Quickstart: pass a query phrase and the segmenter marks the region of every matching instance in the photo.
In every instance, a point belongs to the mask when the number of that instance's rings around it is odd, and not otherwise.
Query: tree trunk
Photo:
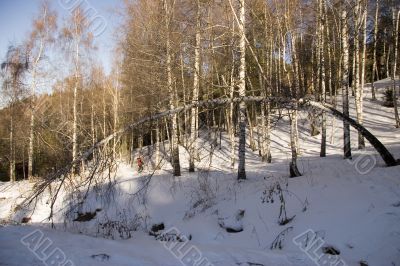
[[[78,105],[77,107],[78,101],[78,88],[80,84],[80,49],[79,47],[80,43],[79,34],[81,33],[75,32],[75,56],[74,60],[75,68],[75,78],[73,96],[73,122],[72,131],[73,129],[72,136],[72,161],[75,161],[78,157],[78,131],[77,127],[78,119],[77,115],[78,109],[77,111]],[[74,167],[73,172],[73,173],[77,173],[78,169]],[[78,28],[77,25],[76,28]]]
[[[263,162],[271,163],[272,159],[270,149],[270,104],[271,103],[267,102],[268,103],[262,102],[261,107],[261,137],[260,154]],[[265,93],[266,88],[264,86],[263,80],[260,73],[259,79],[260,81],[260,88],[262,92],[262,96],[266,98],[266,91]]]
[[[256,147],[254,139],[254,126],[251,119],[251,116],[248,110],[246,110],[247,119],[249,127],[249,134],[250,144],[249,146],[252,151],[255,151],[256,149]]]
[[[156,135],[155,150],[155,170],[159,170],[161,168],[160,165],[160,140],[161,142],[160,133],[160,125],[159,121],[157,121],[156,130]]]
[[[246,111],[249,131],[249,135],[250,145],[249,144],[250,149],[252,149],[253,153],[256,149],[256,144],[254,136],[254,126],[253,122],[252,117],[255,117],[254,110],[254,105],[251,105],[251,112],[252,110],[251,114],[248,108]],[[251,90],[254,91],[254,88],[251,81],[249,77],[247,77],[248,83],[250,87]],[[253,95],[254,97],[254,92]]]
[[[35,111],[36,89],[36,68],[38,61],[40,58],[42,53],[43,45],[41,44],[39,53],[38,57],[35,61],[33,67],[32,81],[31,96],[31,98],[32,96],[30,110],[31,108],[30,125],[29,139],[28,156],[28,179],[32,180],[33,176],[33,164],[34,142],[34,138],[35,116]]]
[[[349,115],[349,60],[348,37],[347,11],[343,9],[341,18],[342,30],[342,34],[341,38],[343,59],[342,62],[342,86],[343,108],[343,114],[348,117]],[[347,120],[343,120],[344,138],[344,159],[351,159],[352,157],[351,153],[350,130],[350,126]]]
[[[362,22],[362,16],[360,19],[360,15],[362,8],[361,0],[357,0],[354,15],[354,21],[355,25],[354,34],[354,51],[353,55],[354,59],[354,75],[353,79],[354,81],[353,86],[353,90],[355,93],[355,98],[356,114],[358,123],[362,123],[362,92],[363,88],[361,88],[360,83],[360,50],[359,35]],[[358,133],[358,148],[362,149],[364,148],[362,136]]]
[[[378,28],[379,20],[378,22],[379,12],[379,4],[380,0],[376,0],[375,20],[374,25],[374,35],[373,54],[373,58],[372,77],[371,90],[372,96],[372,100],[375,101],[376,99],[375,84],[375,80],[377,68],[377,44]]]
[[[119,87],[118,84],[115,91],[114,102],[114,110],[113,129],[114,133],[117,132],[119,123],[118,115],[119,111],[118,109],[119,103]],[[116,158],[117,158],[117,144],[118,144],[116,140],[114,140],[113,145],[113,157]]]
[[[296,177],[301,176],[301,174],[297,166],[297,156],[298,154],[297,147],[297,104],[296,102],[295,110],[290,115],[290,142],[291,152],[290,173],[290,177]]]
[[[181,77],[182,86],[183,98],[183,103],[185,107],[188,101],[190,101],[190,95],[187,95],[187,90],[185,82],[185,79],[184,74],[185,76],[184,67],[184,63],[182,50],[181,48],[180,55]],[[182,128],[185,130],[180,131],[180,137],[182,140],[183,144],[186,148],[189,142],[190,135],[188,138],[188,128],[190,127],[188,124],[188,115],[186,111],[183,114],[183,124]],[[189,148],[189,154],[190,152],[190,146]],[[190,157],[189,159],[189,164],[190,162]]]
[[[236,145],[235,130],[234,111],[235,106],[234,105],[233,101],[230,103],[229,114],[229,120],[230,122],[229,133],[231,148],[230,156],[231,158],[231,167],[234,168],[236,159]],[[234,83],[233,74],[233,70],[232,68],[230,87],[230,98],[232,101],[234,97]]]
[[[345,122],[350,125],[363,135],[370,143],[380,155],[388,167],[389,166],[394,166],[399,164],[396,161],[393,156],[379,140],[362,125],[357,122],[345,114],[340,112],[331,106],[326,104],[322,105],[316,102],[309,102],[310,105],[318,108],[322,110],[326,110],[331,112],[335,116],[339,118]]]
[[[90,115],[91,121],[91,129],[92,145],[95,145],[96,141],[95,128],[95,115],[94,106],[94,102],[92,102],[91,105],[91,117]],[[92,98],[93,96],[93,91],[92,93]]]
[[[193,90],[192,103],[198,102],[199,92],[199,88],[200,60],[201,36],[201,11],[200,0],[197,0],[197,7],[196,30],[196,36],[195,57],[194,72]],[[195,170],[194,159],[195,161],[195,153],[197,149],[197,138],[198,134],[196,125],[197,115],[197,108],[193,107],[191,111],[191,135],[190,144],[189,172],[194,172]]]
[[[324,104],[326,101],[326,87],[325,64],[325,18],[324,14],[325,4],[324,0],[319,0],[319,11],[320,23],[319,30],[320,30],[319,34],[320,38],[319,49],[320,59],[319,63],[320,79],[320,84],[321,102]],[[320,157],[326,157],[326,114],[323,110],[322,114],[321,137],[321,144]]]
[[[382,65],[385,64],[384,67],[385,67],[384,70],[386,74],[386,78],[390,77],[389,76],[389,71],[387,63],[388,59],[388,54],[390,54],[390,50],[387,46],[387,38],[383,38],[383,59],[386,63],[380,64]],[[384,36],[387,36],[387,30],[388,29],[384,28]],[[389,51],[386,50],[389,49]]]
[[[240,52],[240,56],[239,79],[238,83],[239,95],[241,97],[246,97],[246,47],[245,24],[245,0],[239,0],[240,9],[239,14],[239,22],[240,42],[239,46]],[[239,144],[238,155],[239,159],[238,172],[238,179],[241,180],[246,179],[245,163],[246,147],[246,104],[243,99],[239,104]]]
[[[170,97],[169,101],[170,103],[170,110],[173,110],[175,108],[174,103],[174,93],[172,75],[171,51],[170,42],[170,23],[171,17],[170,8],[173,8],[168,6],[167,0],[164,0],[165,17],[166,29],[166,61],[167,83],[168,90]],[[177,114],[173,114],[172,119],[171,145],[172,149],[172,158],[173,172],[174,176],[181,176],[179,153],[178,136]]]
[[[387,46],[388,48],[387,49],[385,61],[386,63],[386,78],[387,78],[391,77],[389,65],[391,50],[391,45],[389,44]],[[384,34],[386,37],[386,27],[385,30],[385,34]],[[385,42],[386,45],[386,39],[388,38],[384,38]]]
[[[366,2],[362,4],[362,23],[361,21],[362,27],[362,43],[361,64],[361,73],[360,77],[361,81],[360,83],[361,85],[359,89],[359,113],[357,119],[358,123],[362,125],[363,123],[363,100],[364,96],[365,74],[366,54],[367,28],[367,1],[363,0]],[[358,137],[358,148],[361,149],[365,149],[365,141],[363,136],[359,132]]]
[[[74,162],[77,158],[77,107],[78,81],[78,77],[77,80],[75,82],[73,96],[73,126],[72,145],[72,159]]]
[[[10,108],[11,109],[10,122],[10,156],[10,170],[9,168],[10,176],[10,180],[11,182],[15,182],[16,181],[15,168],[15,150],[14,131],[14,119],[13,108],[12,104]]]
[[[291,39],[292,56],[293,64],[293,72],[294,76],[293,80],[292,97],[296,99],[294,110],[290,116],[290,137],[291,157],[292,155],[290,166],[290,177],[297,177],[302,175],[298,169],[297,165],[298,149],[298,127],[297,123],[298,117],[298,105],[297,100],[299,92],[299,84],[297,79],[298,75],[298,60],[296,48],[296,36],[292,34]]]
[[[33,163],[34,143],[34,129],[35,123],[34,104],[32,103],[31,112],[30,123],[29,143],[28,152],[28,178],[30,181],[33,177]],[[33,98],[35,97],[33,93],[32,96]],[[34,99],[32,99],[32,101],[33,103]]]
[[[395,120],[395,124],[396,128],[400,128],[400,120],[398,110],[397,98],[396,85],[396,71],[397,67],[398,47],[399,27],[399,21],[400,11],[396,11],[395,7],[394,9],[393,7],[393,38],[394,44],[393,53],[392,66],[392,70],[393,76],[392,74],[393,90],[393,100],[394,106]]]

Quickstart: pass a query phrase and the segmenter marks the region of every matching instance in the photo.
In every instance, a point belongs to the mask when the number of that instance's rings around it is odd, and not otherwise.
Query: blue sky
[[[31,26],[32,19],[38,12],[41,1],[39,0],[0,0],[0,59],[3,60],[7,50],[7,47],[12,43],[21,43],[29,31]],[[50,1],[52,8],[56,10],[59,17],[59,22],[62,23],[62,18],[66,18],[71,12],[65,8],[67,4],[81,3],[85,7],[92,6],[99,15],[108,23],[105,31],[94,40],[98,48],[98,58],[104,65],[106,72],[109,72],[112,59],[111,51],[114,45],[114,39],[113,35],[118,24],[118,17],[113,11],[117,7],[122,5],[121,0],[52,0]]]

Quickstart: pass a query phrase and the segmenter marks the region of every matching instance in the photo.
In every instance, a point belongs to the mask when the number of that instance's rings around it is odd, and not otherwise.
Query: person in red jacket
[[[139,157],[137,157],[138,172],[141,173],[143,170],[143,162],[141,158]]]

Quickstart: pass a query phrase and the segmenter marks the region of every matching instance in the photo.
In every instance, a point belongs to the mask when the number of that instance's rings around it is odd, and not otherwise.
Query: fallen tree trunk
[[[220,105],[225,105],[231,103],[240,103],[241,101],[250,102],[271,102],[281,104],[281,105],[286,104],[288,108],[292,108],[296,101],[292,99],[279,97],[246,96],[248,97],[226,98],[216,99],[196,102],[188,105],[145,117],[130,125],[110,135],[97,143],[64,168],[62,168],[59,172],[64,173],[73,167],[88,159],[95,150],[105,145],[115,138],[118,138],[127,132],[144,123],[160,119],[197,107],[214,107]],[[398,164],[392,155],[382,143],[371,133],[363,126],[358,123],[353,119],[345,115],[327,103],[323,105],[317,102],[304,99],[299,99],[300,104],[308,105],[329,112],[336,117],[346,121],[366,138],[377,151],[385,162],[387,166],[394,166]]]
[[[353,119],[345,115],[336,109],[332,106],[328,104],[323,105],[319,102],[300,100],[305,104],[322,110],[330,112],[331,114],[340,119],[347,122],[354,128],[364,137],[365,137],[376,150],[380,155],[388,167],[398,165],[398,164],[394,157],[380,141],[369,131],[363,126],[357,122]]]
[[[50,174],[42,181],[36,185],[36,188],[32,195],[24,200],[22,204],[29,203],[44,191],[48,184],[57,179],[63,176],[62,181],[64,181],[66,175],[70,173],[73,167],[89,159],[94,152],[96,150],[106,145],[115,138],[118,138],[140,125],[144,123],[157,120],[197,107],[212,107],[234,103],[238,103],[242,101],[251,102],[277,103],[283,105],[285,104],[287,108],[295,108],[296,104],[296,100],[288,98],[276,97],[248,96],[247,97],[212,99],[214,100],[201,101],[177,108],[145,117],[130,125],[110,135],[104,139],[98,142],[85,152],[81,154],[78,158],[56,172]],[[322,110],[327,111],[336,117],[347,122],[365,137],[378,152],[388,167],[398,165],[392,154],[387,149],[378,139],[363,126],[358,123],[353,119],[345,115],[327,103],[323,105],[317,102],[305,99],[300,99],[298,103],[305,106],[312,107]]]

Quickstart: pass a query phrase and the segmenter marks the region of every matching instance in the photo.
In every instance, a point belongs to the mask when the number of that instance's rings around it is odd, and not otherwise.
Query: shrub
[[[391,88],[387,87],[384,93],[384,101],[383,105],[386,107],[394,107],[393,89],[394,88]]]

